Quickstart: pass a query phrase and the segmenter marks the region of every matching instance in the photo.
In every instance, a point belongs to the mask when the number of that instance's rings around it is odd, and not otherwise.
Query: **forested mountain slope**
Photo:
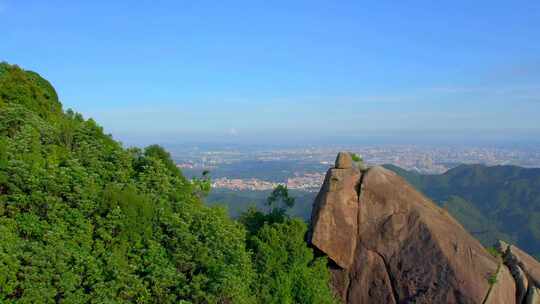
[[[496,239],[504,239],[517,245],[529,253],[540,256],[540,168],[524,168],[513,166],[502,166],[462,165],[452,169],[441,175],[422,175],[389,165],[387,167],[405,178],[418,189],[447,209],[455,217],[476,237],[480,239],[485,245],[492,245]]]
[[[125,149],[92,120],[70,110],[64,112],[53,87],[37,74],[5,63],[0,63],[0,303],[330,303],[334,301],[328,285],[328,275],[324,258],[314,260],[313,254],[304,241],[306,224],[283,215],[271,218],[253,211],[244,216],[244,223],[251,223],[247,231],[240,222],[230,220],[225,209],[204,207],[203,198],[210,188],[207,180],[187,180],[175,166],[167,152],[157,145],[143,149]]]

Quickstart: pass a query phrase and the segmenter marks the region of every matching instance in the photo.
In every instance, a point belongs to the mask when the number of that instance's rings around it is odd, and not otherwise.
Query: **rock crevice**
[[[497,276],[498,280],[488,300],[484,299],[490,287],[488,280],[490,274],[496,273],[500,261],[491,255],[454,219],[394,173],[381,167],[374,167],[361,171],[350,161],[350,155],[341,152],[336,159],[336,166],[328,171],[323,185],[314,203],[309,239],[312,245],[327,256],[331,260],[332,285],[339,298],[345,303],[429,303],[483,303],[515,303],[516,285],[506,266]]]
[[[509,270],[516,284],[516,303],[521,304],[540,304],[540,264],[537,260],[515,246],[508,244],[503,241],[499,241],[496,246],[496,248],[502,258],[504,263]]]
[[[386,260],[383,255],[375,251],[373,252],[378,255],[382,261],[386,271],[389,281],[391,288],[392,294],[395,302],[398,303],[399,303],[399,298],[397,290],[395,285],[395,281],[392,277],[392,273],[388,264],[386,261]]]

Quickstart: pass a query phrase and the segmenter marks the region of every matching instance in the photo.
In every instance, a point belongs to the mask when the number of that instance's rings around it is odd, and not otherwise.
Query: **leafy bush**
[[[486,249],[488,252],[489,253],[493,256],[497,258],[499,258],[501,256],[499,252],[496,248],[492,247],[486,247]]]
[[[355,153],[351,153],[351,157],[353,161],[353,162],[358,163],[359,163],[363,162],[363,158],[359,156],[359,155]]]
[[[490,276],[489,274],[488,280],[488,284],[491,286],[497,283],[497,274],[491,274]]]

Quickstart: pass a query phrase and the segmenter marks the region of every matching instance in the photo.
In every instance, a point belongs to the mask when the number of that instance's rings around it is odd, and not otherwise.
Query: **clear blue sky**
[[[57,89],[64,105],[95,119],[117,138],[128,142],[147,141],[295,141],[300,139],[345,137],[366,134],[460,134],[467,136],[474,134],[540,136],[540,1],[413,1],[66,1],[34,1],[0,0],[0,59],[38,72],[50,80]]]

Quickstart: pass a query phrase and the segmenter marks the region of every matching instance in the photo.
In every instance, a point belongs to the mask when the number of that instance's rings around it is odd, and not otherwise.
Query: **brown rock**
[[[348,169],[353,167],[353,162],[350,153],[346,152],[339,152],[335,162],[335,168],[340,169]]]
[[[496,282],[493,286],[488,295],[484,303],[486,304],[499,303],[516,303],[516,295],[515,283],[513,278],[508,269],[505,265],[501,265],[496,277]],[[518,303],[522,302],[517,302]]]
[[[330,169],[327,173],[324,184],[322,189],[316,198],[314,205],[314,211],[312,215],[312,222],[311,243],[324,253],[338,265],[342,268],[349,268],[353,261],[354,253],[356,246],[358,226],[357,222],[358,216],[358,201],[357,186],[360,179],[360,172],[356,169],[351,168],[347,169]]]
[[[540,288],[540,263],[534,258],[515,246],[506,244],[506,251],[504,251],[504,256],[505,264],[510,265],[516,265],[520,267],[529,279],[529,284],[534,285]],[[499,240],[499,243],[505,244],[505,243]]]
[[[513,245],[510,245],[500,240],[496,246],[503,257],[505,265],[507,265],[516,283],[517,290],[516,297],[517,303],[540,304],[540,290],[538,289],[540,285],[540,264],[537,260]]]
[[[476,239],[469,235],[459,223],[394,173],[381,167],[373,167],[363,174],[359,199],[354,197],[360,175],[356,170],[341,173],[340,169],[331,169],[316,200],[312,216],[311,243],[337,264],[332,269],[334,289],[345,303],[482,303],[488,295],[488,277],[497,272],[498,279],[488,303],[515,304],[515,284],[508,270],[503,265],[498,272],[500,261],[489,254]]]
[[[517,258],[510,253],[511,249],[509,244],[508,244],[503,241],[499,241],[496,246],[496,248],[503,257],[505,264],[509,269],[514,279],[516,286],[516,303],[523,303],[527,295],[529,284],[527,276],[522,269],[518,264]]]
[[[498,261],[486,252],[482,245],[465,231],[463,227],[446,212],[438,207],[401,178],[394,173],[381,167],[374,167],[367,172],[364,178],[360,200],[359,242],[369,249],[379,253],[386,261],[399,300],[420,303],[481,303],[486,295],[489,288],[487,278],[497,271]]]
[[[361,246],[358,246],[357,258],[350,272],[357,275],[353,275],[350,281],[350,288],[348,288],[347,297],[348,301],[354,303],[376,303],[395,304],[396,300],[390,279],[389,274],[384,261],[382,257],[377,253],[366,249]]]

